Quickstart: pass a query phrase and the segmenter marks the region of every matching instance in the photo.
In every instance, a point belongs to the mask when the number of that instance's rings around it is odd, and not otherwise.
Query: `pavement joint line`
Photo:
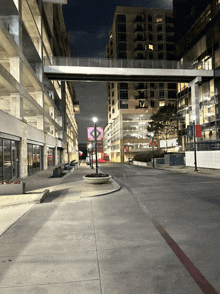
[[[99,278],[100,288],[101,294],[103,293],[102,288],[101,278],[101,274],[99,260],[98,248],[97,244],[97,240],[96,231],[95,225],[94,214],[93,203],[91,200],[91,209],[92,215],[93,227],[95,242],[96,251],[97,261],[98,272]]]
[[[138,199],[136,195],[131,188],[126,185],[127,184],[122,183],[125,187],[132,195],[134,199],[139,205],[143,212],[150,216],[151,220],[152,223],[157,230],[164,239],[173,252],[177,257],[182,264],[204,294],[219,294],[216,290],[208,281],[197,268],[178,245],[174,240],[157,220],[154,216],[152,216],[150,212],[146,206],[139,200]]]
[[[22,213],[22,215],[15,219],[17,220],[13,221],[13,223],[12,223],[7,227],[0,233],[0,237],[4,234],[15,224],[25,215],[30,211],[28,210],[31,210],[35,204],[33,202],[33,204],[29,209],[28,208],[26,212]]]
[[[65,284],[76,283],[85,282],[94,281],[98,281],[101,279],[97,278],[99,279],[93,279],[77,280],[70,281],[55,283],[57,282],[51,283],[34,284],[34,286],[38,286],[53,285]],[[25,285],[18,285],[9,287],[5,286],[0,286],[0,289],[7,289],[20,288],[24,288],[33,287],[33,285],[29,284]]]

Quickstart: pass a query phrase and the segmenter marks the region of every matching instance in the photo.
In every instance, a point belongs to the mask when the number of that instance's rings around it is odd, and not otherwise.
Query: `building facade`
[[[57,1],[45,0],[0,0],[0,68],[1,72],[0,83],[0,180],[9,180],[15,178],[22,178],[49,167],[78,157],[78,129],[75,119],[75,113],[79,112],[79,107],[72,84],[68,82],[49,81],[43,73],[44,59],[51,60],[53,56],[70,56],[70,47],[64,23],[61,4],[66,4],[64,0]]]
[[[178,55],[182,62],[189,61],[194,64],[201,63],[205,69],[214,69],[215,76],[209,81],[199,80],[194,89],[197,98],[193,100],[191,97],[192,90],[190,85],[182,83],[178,85],[177,103],[178,111],[178,141],[183,151],[188,150],[193,139],[187,136],[187,126],[192,124],[194,120],[197,125],[201,125],[202,133],[202,137],[197,139],[199,143],[198,150],[204,150],[211,147],[211,142],[216,149],[220,138],[220,79],[217,75],[217,71],[220,67],[220,0],[211,0],[207,1],[202,1],[201,5],[203,10],[193,14],[189,15],[191,26],[187,31],[176,33],[178,43],[177,50]],[[176,26],[176,31],[178,31],[185,18],[184,14],[181,20],[181,13],[174,14]],[[174,13],[178,11],[183,1],[178,0],[174,0]],[[200,2],[196,3],[192,2],[187,4],[189,10],[196,11],[195,5],[200,5]]]
[[[146,81],[147,82],[127,83],[120,83],[112,82],[107,84],[108,98],[108,124],[104,130],[106,141],[105,139],[104,149],[109,155],[111,161],[124,162],[130,157],[132,158],[136,152],[149,149],[149,135],[147,132],[147,128],[150,118],[153,113],[157,112],[159,108],[170,103],[175,103],[176,99],[176,83],[164,83],[162,82],[154,83]],[[140,60],[146,59],[151,60],[176,60],[176,51],[174,40],[173,15],[172,10],[160,9],[154,9],[131,7],[116,7],[113,23],[112,27],[109,32],[109,43],[107,46],[107,58],[112,59],[127,59],[128,62],[133,59]]]

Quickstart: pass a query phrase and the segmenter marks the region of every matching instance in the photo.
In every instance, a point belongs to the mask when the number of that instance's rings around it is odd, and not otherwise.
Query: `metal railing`
[[[207,70],[212,70],[211,65],[207,64],[203,62],[183,62],[172,60],[173,61],[167,60],[155,60],[133,59],[116,59],[94,58],[82,58],[60,57],[53,57],[49,58],[44,58],[44,66],[67,66],[90,67],[95,67],[130,68],[152,68],[157,69],[155,68],[161,69],[159,68],[168,69],[189,69],[200,70],[204,69]]]

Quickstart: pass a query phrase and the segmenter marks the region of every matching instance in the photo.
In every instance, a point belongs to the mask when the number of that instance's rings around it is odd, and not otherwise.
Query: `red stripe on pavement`
[[[160,224],[155,218],[152,218],[151,221],[170,247],[181,262],[187,270],[198,285],[204,294],[218,294],[218,293],[214,288],[194,265],[181,249]]]

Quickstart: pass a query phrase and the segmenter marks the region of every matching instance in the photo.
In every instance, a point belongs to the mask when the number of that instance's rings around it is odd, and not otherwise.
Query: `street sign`
[[[88,127],[87,129],[88,133],[88,141],[94,141],[95,139],[95,131],[94,129],[96,128],[92,127]],[[102,141],[103,139],[103,128],[101,127],[97,127],[96,130],[96,135],[97,141]]]
[[[192,138],[193,136],[193,125],[187,125],[187,137],[188,137]]]
[[[151,147],[152,145],[152,139],[149,144]],[[155,140],[154,141],[154,146],[156,146],[156,144],[157,144]]]

